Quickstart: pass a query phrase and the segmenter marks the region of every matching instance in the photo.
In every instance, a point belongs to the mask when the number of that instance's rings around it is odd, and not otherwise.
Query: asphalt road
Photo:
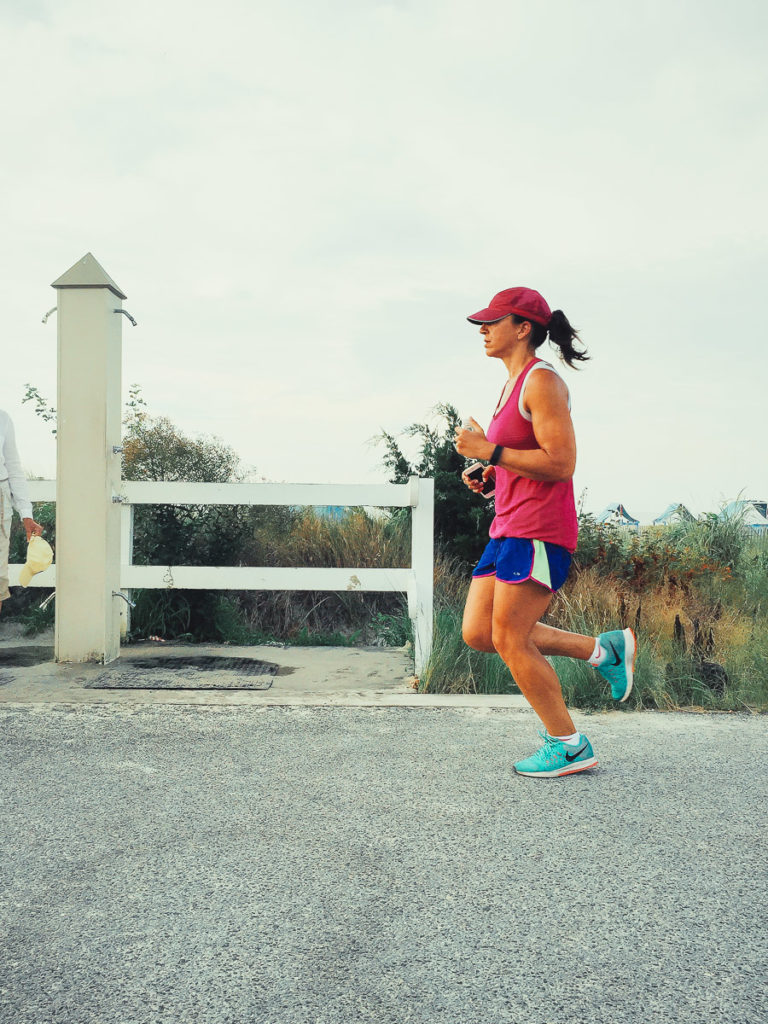
[[[486,710],[6,704],[0,707],[2,794],[0,821],[0,1022],[12,1024],[250,1024],[340,1024],[349,1022],[479,1024],[622,1024],[626,1022],[764,1024],[768,1018],[766,768],[768,717],[631,714],[576,716],[602,763],[597,771],[549,781],[517,777],[510,763],[534,750],[536,720],[530,712]]]

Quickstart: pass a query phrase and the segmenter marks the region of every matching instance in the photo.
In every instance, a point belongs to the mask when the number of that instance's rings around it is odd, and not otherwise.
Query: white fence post
[[[431,653],[433,632],[434,536],[434,480],[411,477],[410,481],[412,514],[412,554],[411,559],[413,578],[408,594],[409,614],[413,621],[415,647],[414,656],[416,677],[421,676],[428,662]]]
[[[132,565],[133,557],[134,523],[134,505],[124,504],[121,507],[121,547],[120,551],[121,573],[122,578],[124,568]],[[130,630],[131,612],[131,606],[125,601],[120,601],[120,632],[121,638],[125,638]],[[128,600],[132,600],[133,590],[124,588],[120,591]]]
[[[122,300],[126,297],[89,252],[52,285],[57,291],[58,319],[58,389],[56,505],[56,584],[55,653],[56,661],[109,663],[119,656],[120,600],[113,595],[120,590],[120,514],[112,498],[119,492],[121,468],[119,453],[121,426],[121,376]]]

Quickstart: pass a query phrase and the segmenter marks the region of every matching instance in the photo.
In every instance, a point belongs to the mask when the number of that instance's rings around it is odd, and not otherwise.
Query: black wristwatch
[[[501,457],[503,450],[503,446],[499,445],[496,445],[491,456],[489,460],[489,464],[493,466],[497,465]]]

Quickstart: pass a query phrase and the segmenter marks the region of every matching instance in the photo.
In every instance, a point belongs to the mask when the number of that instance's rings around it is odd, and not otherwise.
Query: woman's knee
[[[462,637],[465,644],[474,649],[479,651],[490,652],[494,651],[490,628],[476,625],[471,623],[464,623],[462,627]]]
[[[505,627],[494,626],[492,637],[493,646],[508,666],[529,655],[532,642],[529,634],[523,634]]]

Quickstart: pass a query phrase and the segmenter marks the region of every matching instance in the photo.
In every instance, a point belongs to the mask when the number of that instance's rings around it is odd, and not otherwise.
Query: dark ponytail
[[[528,320],[524,317],[513,314],[513,320],[517,323],[530,322],[532,329],[532,344],[534,349],[540,347],[549,335],[550,343],[559,349],[560,358],[571,368],[576,368],[573,363],[586,361],[590,358],[586,353],[586,349],[576,349],[573,344],[575,340],[580,342],[578,332],[573,328],[562,310],[553,310],[548,327]]]

